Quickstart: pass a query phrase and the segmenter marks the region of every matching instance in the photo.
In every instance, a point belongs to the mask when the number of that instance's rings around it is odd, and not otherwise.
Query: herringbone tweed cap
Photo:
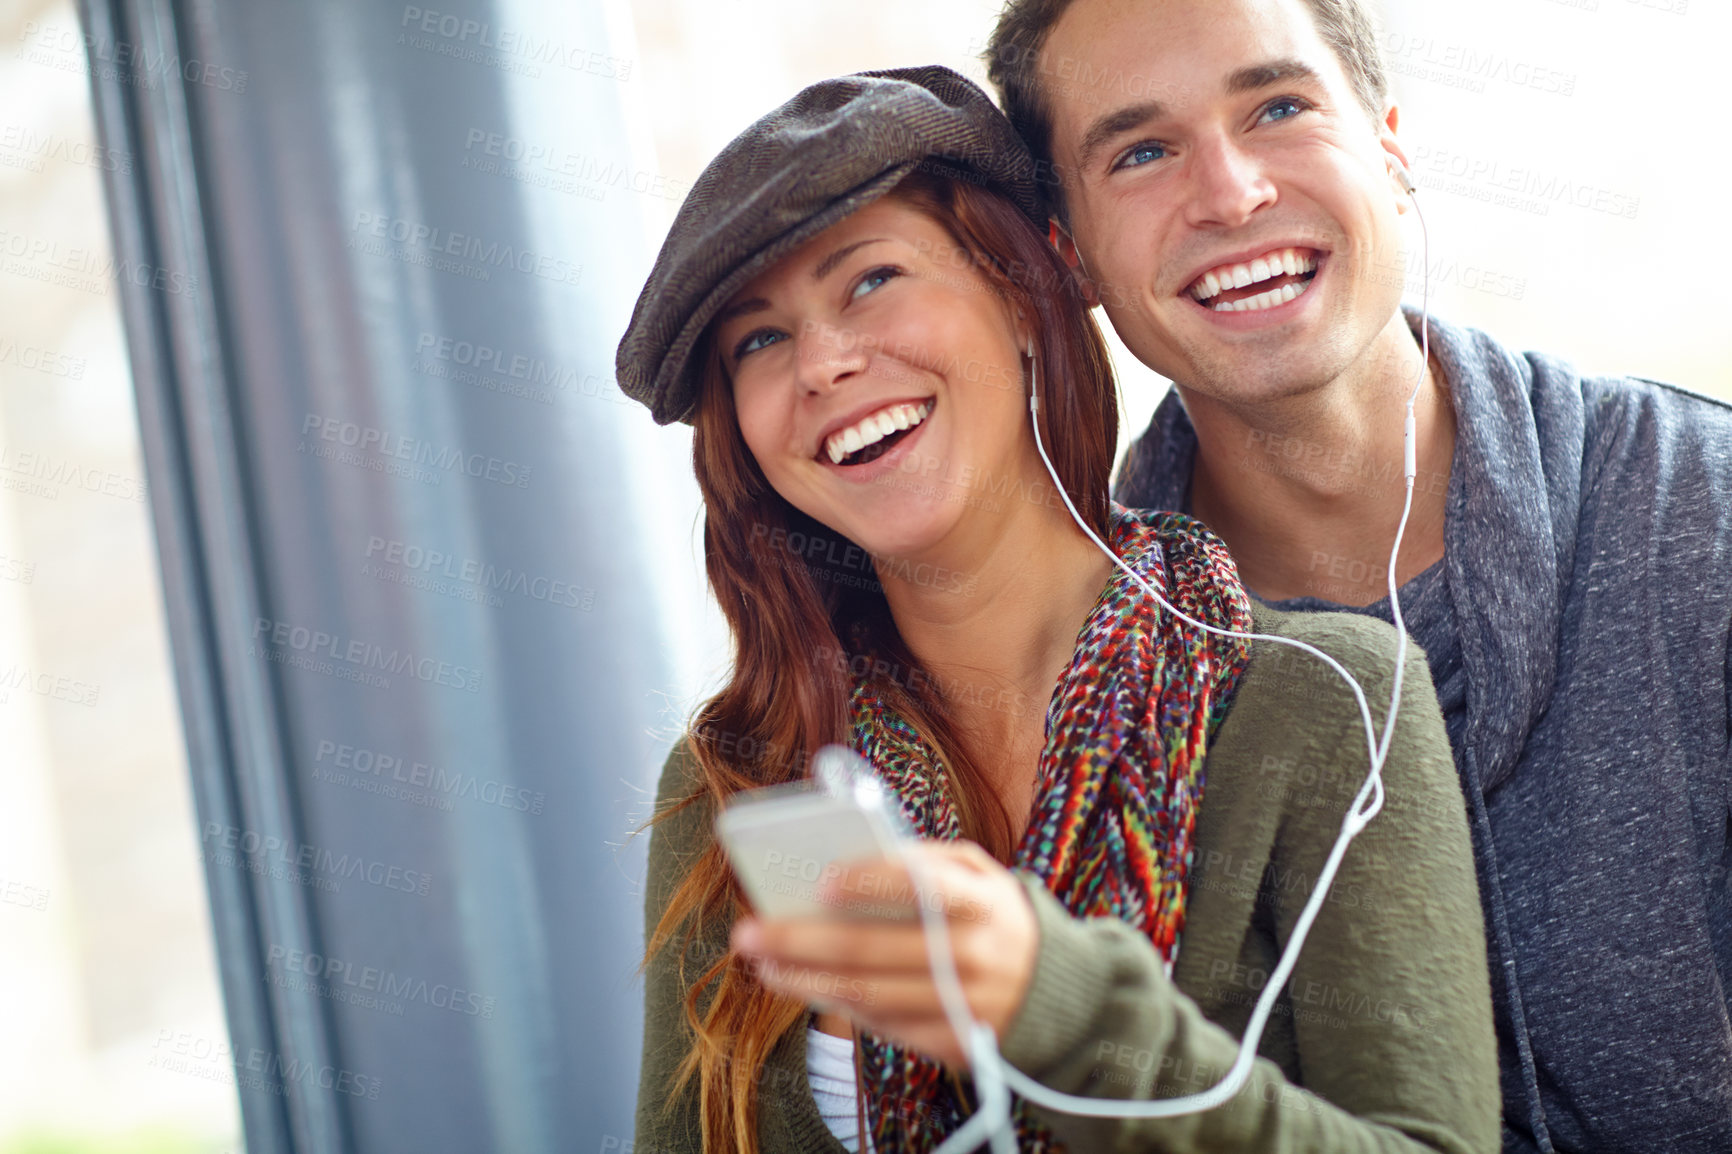
[[[984,92],[961,75],[940,65],[855,74],[814,84],[738,136],[709,165],[690,190],[673,223],[616,353],[616,367],[623,392],[647,405],[659,425],[692,418],[699,390],[693,351],[711,319],[743,285],[803,243],[888,191],[914,168],[925,167],[994,187],[1008,196],[1043,229],[1046,219],[1031,157],[1013,128]]]

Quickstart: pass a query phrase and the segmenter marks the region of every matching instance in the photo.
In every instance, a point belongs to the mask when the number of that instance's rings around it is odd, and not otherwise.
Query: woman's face
[[[822,233],[743,288],[718,316],[715,332],[745,441],[773,488],[794,506],[873,553],[916,558],[938,547],[971,517],[1007,505],[1003,495],[1023,492],[1041,467],[1033,449],[1021,360],[1028,330],[1012,302],[997,294],[941,224],[895,197],[884,197]]]

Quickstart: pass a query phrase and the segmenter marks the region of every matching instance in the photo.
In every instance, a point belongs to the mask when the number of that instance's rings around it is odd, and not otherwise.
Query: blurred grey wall
[[[642,1002],[630,974],[641,945],[642,840],[621,846],[666,742],[659,696],[670,683],[655,531],[632,444],[648,422],[612,382],[612,351],[643,275],[642,198],[668,196],[635,158],[621,104],[634,62],[616,51],[600,6],[470,2],[438,8],[355,0],[85,0],[81,10],[102,142],[138,158],[131,172],[104,174],[205,860],[249,1151],[516,1151],[619,1149],[630,1140]]]

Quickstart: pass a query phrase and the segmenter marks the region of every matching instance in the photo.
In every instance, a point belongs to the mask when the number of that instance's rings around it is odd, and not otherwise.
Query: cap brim
[[[748,283],[808,241],[891,190],[901,179],[920,165],[921,161],[908,161],[885,170],[833,200],[829,205],[764,245],[724,276],[691,313],[669,346],[653,382],[652,415],[657,424],[693,423],[700,389],[691,362],[704,333],[716,314]]]

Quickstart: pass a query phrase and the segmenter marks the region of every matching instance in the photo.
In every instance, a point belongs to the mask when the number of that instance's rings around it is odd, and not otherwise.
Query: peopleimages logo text
[[[365,453],[375,453],[382,457],[406,461],[497,483],[509,487],[528,488],[532,466],[492,457],[401,435],[393,431],[309,413],[305,416],[301,429],[302,437],[311,437]]]
[[[282,838],[216,822],[205,822],[202,839],[208,854],[214,851],[238,852],[242,859],[261,859],[332,879],[349,880],[357,878],[375,886],[423,896],[429,894],[431,874],[368,858],[360,854],[337,853],[308,843],[291,843]]]
[[[373,535],[369,539],[365,554],[368,562],[380,562],[433,576],[440,576],[493,591],[506,591],[555,605],[589,610],[593,607],[596,591],[578,583],[531,575],[523,571],[500,567],[472,558],[460,558],[443,552]]]
[[[345,987],[367,993],[377,993],[387,998],[421,1002],[432,1007],[483,1018],[492,1018],[497,998],[444,983],[430,983],[424,979],[398,975],[393,971],[370,966],[359,966],[337,958],[271,944],[267,953],[267,964],[329,984],[332,991]]]
[[[357,210],[354,216],[351,232],[485,265],[515,271],[558,283],[580,284],[583,273],[583,264],[485,239],[478,236],[379,213]]]
[[[260,617],[255,619],[252,635],[255,641],[263,640],[280,649],[285,648],[310,657],[324,657],[357,668],[410,676],[425,682],[478,692],[482,681],[482,671],[417,655],[412,651],[385,647],[355,638],[345,639],[333,633]]]
[[[390,780],[444,795],[539,815],[543,811],[546,796],[543,792],[455,771],[396,755],[321,739],[316,746],[315,763],[323,766],[328,757],[335,768],[349,773]]]

